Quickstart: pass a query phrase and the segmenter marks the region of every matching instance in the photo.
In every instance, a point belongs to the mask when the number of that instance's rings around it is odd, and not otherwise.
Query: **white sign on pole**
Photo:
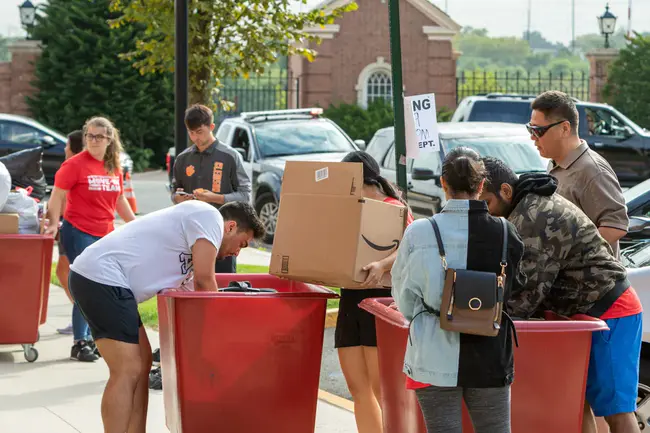
[[[434,93],[405,97],[404,101],[405,117],[406,152],[408,158],[416,158],[422,152],[434,152],[440,149],[437,119],[436,112],[435,97]]]

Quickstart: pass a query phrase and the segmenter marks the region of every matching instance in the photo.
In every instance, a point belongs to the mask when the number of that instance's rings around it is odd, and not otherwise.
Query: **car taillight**
[[[169,153],[167,154],[166,155],[166,169],[169,174],[170,168],[170,164],[171,158]]]

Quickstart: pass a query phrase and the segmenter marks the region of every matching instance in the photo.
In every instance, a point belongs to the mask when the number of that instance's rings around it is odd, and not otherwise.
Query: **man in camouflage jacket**
[[[603,319],[611,330],[597,332],[593,334],[587,385],[587,400],[597,416],[604,416],[613,433],[637,431],[634,416],[636,401],[642,330],[642,308],[636,293],[627,279],[626,269],[614,256],[610,244],[602,238],[596,226],[579,208],[556,192],[557,180],[548,174],[527,174],[519,177],[499,159],[483,158],[488,177],[481,198],[487,202],[490,213],[496,216],[505,216],[517,229],[524,244],[524,253],[520,265],[527,282],[510,294],[507,310],[514,317],[528,318],[538,312],[549,310],[561,315],[570,316],[580,313]]]

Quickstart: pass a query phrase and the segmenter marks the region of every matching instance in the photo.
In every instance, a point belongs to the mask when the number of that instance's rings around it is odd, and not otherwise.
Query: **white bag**
[[[4,164],[0,161],[0,210],[4,207],[11,189],[11,177],[9,173]]]
[[[19,234],[39,234],[40,229],[38,217],[38,204],[34,199],[30,197],[24,189],[13,192],[9,192],[7,200],[1,211],[3,213],[15,213],[19,215]]]

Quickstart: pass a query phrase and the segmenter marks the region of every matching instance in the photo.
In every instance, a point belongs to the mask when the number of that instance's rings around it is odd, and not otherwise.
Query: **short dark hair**
[[[478,153],[474,150],[470,148],[461,146],[454,149],[446,155],[445,159],[442,166],[442,177],[453,192],[464,192],[470,194],[477,194],[480,184],[485,178],[485,169]]]
[[[265,233],[264,225],[257,215],[256,211],[250,204],[243,202],[229,202],[220,207],[219,210],[225,222],[226,221],[234,221],[237,223],[239,230],[252,231],[255,239],[259,239],[263,237]]]
[[[195,130],[203,126],[210,126],[213,122],[214,118],[213,113],[211,109],[204,105],[198,104],[194,104],[186,110],[184,119],[186,126],[189,130]]]
[[[493,157],[484,157],[482,160],[486,171],[487,179],[486,183],[484,185],[487,191],[492,193],[499,197],[501,185],[504,183],[514,187],[518,180],[518,177],[516,173],[500,159]]]
[[[70,150],[75,155],[79,153],[83,150],[83,131],[79,130],[72,131],[67,137],[69,142]]]
[[[548,118],[556,121],[565,120],[569,121],[573,134],[577,133],[579,121],[579,115],[575,104],[572,98],[565,93],[553,90],[547,91],[539,95],[531,104],[531,108],[541,112]]]

